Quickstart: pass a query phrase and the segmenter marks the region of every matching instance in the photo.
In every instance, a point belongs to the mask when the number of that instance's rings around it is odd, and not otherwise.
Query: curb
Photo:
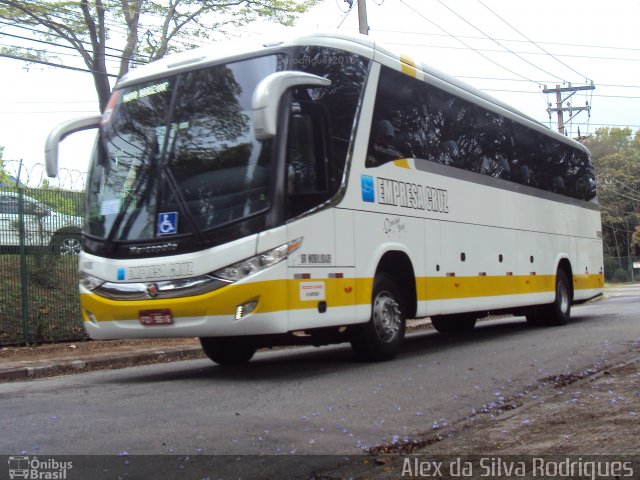
[[[121,353],[116,352],[109,355],[101,355],[94,358],[88,358],[73,360],[64,360],[45,362],[38,364],[5,368],[0,368],[0,383],[40,378],[98,370],[117,369],[140,365],[145,365],[185,360],[202,359],[206,357],[200,346],[175,349],[142,351]],[[415,331],[431,328],[430,320],[426,319],[412,320],[407,326],[407,331]]]
[[[0,370],[0,382],[13,381],[46,377],[57,375],[105,369],[116,369],[139,365],[145,365],[164,362],[198,359],[204,358],[204,354],[201,348],[196,347],[174,350],[157,350],[146,352],[136,352],[76,360],[65,360],[28,366],[12,367]]]

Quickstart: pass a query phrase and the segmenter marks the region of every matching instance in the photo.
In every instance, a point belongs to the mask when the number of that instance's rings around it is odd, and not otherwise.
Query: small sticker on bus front
[[[178,212],[165,212],[158,214],[157,235],[166,235],[173,234],[177,233],[178,221]]]
[[[318,301],[325,300],[325,287],[324,282],[301,282],[300,285],[300,301],[311,301],[313,300]]]

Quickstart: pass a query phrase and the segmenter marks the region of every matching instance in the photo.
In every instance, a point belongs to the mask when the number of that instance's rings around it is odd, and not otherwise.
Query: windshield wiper
[[[202,240],[202,232],[190,211],[186,201],[185,201],[180,188],[172,172],[169,167],[169,155],[174,153],[177,134],[177,127],[175,132],[172,131],[172,121],[174,116],[178,93],[182,80],[182,76],[178,76],[175,82],[171,99],[165,124],[165,132],[160,159],[160,168],[161,172],[177,202],[180,211],[186,218],[196,236],[199,242]]]
[[[169,167],[167,162],[161,162],[161,171],[165,180],[177,202],[179,210],[186,218],[196,236],[198,241],[203,240],[203,234],[190,210],[188,205],[183,196],[182,191],[177,182],[173,173]]]
[[[136,178],[130,190],[131,192],[124,200],[112,225],[107,236],[105,243],[109,246],[112,252],[114,249],[113,242],[116,234],[125,218],[127,211],[136,197],[140,202],[148,197],[150,190],[150,185],[153,181],[148,181],[142,196],[138,196],[137,192],[145,180],[151,180],[148,174],[151,169],[150,162],[144,162],[136,176]],[[155,151],[157,151],[157,142],[154,140],[151,151],[151,158],[156,157]],[[132,224],[136,217],[132,214],[128,219],[126,228],[130,229]]]

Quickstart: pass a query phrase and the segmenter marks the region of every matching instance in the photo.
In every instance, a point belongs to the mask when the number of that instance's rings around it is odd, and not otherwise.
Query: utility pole
[[[571,121],[576,115],[582,111],[586,111],[590,114],[591,107],[587,101],[584,107],[576,107],[567,102],[577,91],[594,90],[595,86],[592,82],[591,85],[576,87],[572,87],[570,83],[568,87],[561,87],[557,84],[555,88],[549,88],[545,85],[543,93],[547,94],[552,93],[556,93],[556,107],[552,107],[551,102],[547,110],[550,119],[553,111],[557,113],[558,120],[557,122],[558,130],[561,134],[566,135],[565,127],[566,123],[564,120],[564,112],[568,112],[570,116],[569,121]],[[562,94],[570,91],[570,94],[563,98]]]
[[[358,4],[359,29],[360,34],[368,35],[369,28],[367,19],[366,0],[357,0]],[[343,0],[349,4],[349,9],[353,8],[353,0]]]
[[[366,0],[358,0],[358,7],[359,27],[359,31],[361,34],[368,35],[369,28],[367,19]]]

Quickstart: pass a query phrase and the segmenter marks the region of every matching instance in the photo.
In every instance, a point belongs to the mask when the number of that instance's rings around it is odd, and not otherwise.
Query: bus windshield
[[[113,94],[101,125],[100,134],[89,179],[87,233],[91,236],[116,241],[151,240],[174,234],[195,234],[230,223],[268,209],[270,204],[269,192],[270,150],[268,144],[255,141],[251,112],[251,96],[259,80],[278,70],[280,56],[271,55],[190,71],[117,90]]]

